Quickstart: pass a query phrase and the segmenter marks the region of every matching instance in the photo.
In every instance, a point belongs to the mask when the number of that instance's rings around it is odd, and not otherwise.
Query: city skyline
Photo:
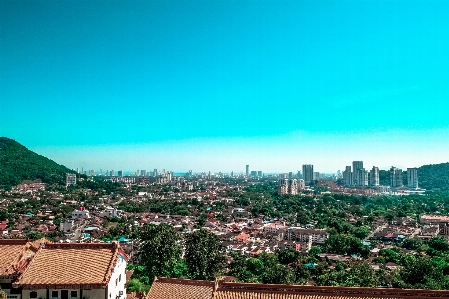
[[[245,171],[245,164],[254,165],[252,170],[279,173],[300,170],[303,164],[312,164],[317,171],[325,173],[343,171],[347,161],[359,160],[384,170],[393,166],[403,169],[447,162],[449,120],[446,116],[449,80],[448,1],[238,1],[128,1],[120,0],[107,4],[89,1],[0,1],[0,135],[14,139],[34,151],[70,168],[85,166],[90,169],[111,168],[117,169],[164,168],[182,172],[191,169],[218,172]]]

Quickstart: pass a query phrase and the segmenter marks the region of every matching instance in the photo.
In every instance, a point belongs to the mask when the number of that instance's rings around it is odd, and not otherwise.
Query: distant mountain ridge
[[[45,183],[53,183],[64,184],[66,173],[74,173],[73,171],[62,165],[60,165],[55,162],[28,149],[16,141],[6,137],[0,137],[0,189],[7,189],[18,184],[25,180],[33,180],[40,179]]]

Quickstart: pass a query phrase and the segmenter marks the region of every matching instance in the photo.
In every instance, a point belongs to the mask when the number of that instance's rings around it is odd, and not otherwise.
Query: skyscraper
[[[140,176],[146,176],[146,170],[140,170]]]
[[[408,188],[417,189],[418,187],[418,169],[416,168],[407,168],[407,184]]]
[[[353,161],[352,165],[353,171],[353,184],[357,186],[363,186],[362,182],[359,182],[359,178],[360,179],[364,178],[364,173],[358,173],[358,171],[363,169],[363,161]]]
[[[345,170],[343,173],[343,178],[345,186],[353,186],[353,174],[351,170],[351,166],[347,166],[346,165]]]
[[[246,165],[246,177],[248,177],[250,173],[249,172],[249,165]]]
[[[377,187],[375,186],[379,186],[379,168],[374,166],[370,172],[370,186]]]
[[[309,164],[304,164],[302,167],[302,171],[304,180],[306,184],[310,183],[313,179],[313,165]]]
[[[402,175],[402,170],[392,166],[390,169],[390,184],[391,188],[399,188],[403,186]]]

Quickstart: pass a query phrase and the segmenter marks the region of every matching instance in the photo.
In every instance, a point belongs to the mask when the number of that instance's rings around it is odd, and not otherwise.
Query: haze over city
[[[426,164],[447,162],[449,123],[447,116],[449,49],[447,41],[449,26],[447,1],[134,1],[113,1],[108,6],[92,1],[0,1],[0,135],[15,139],[30,149],[71,168],[128,170],[162,168],[177,171],[243,172],[246,164],[265,172],[284,172],[300,170],[302,164],[312,164],[319,172],[335,172],[357,159],[386,170],[389,166],[416,167]]]

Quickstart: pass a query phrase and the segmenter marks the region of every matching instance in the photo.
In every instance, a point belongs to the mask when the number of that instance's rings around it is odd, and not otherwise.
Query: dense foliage
[[[40,179],[45,183],[54,184],[52,183],[65,184],[65,174],[73,171],[47,158],[37,154],[29,150],[14,140],[4,137],[0,137],[0,189],[8,189],[20,183],[25,180],[33,180]]]

